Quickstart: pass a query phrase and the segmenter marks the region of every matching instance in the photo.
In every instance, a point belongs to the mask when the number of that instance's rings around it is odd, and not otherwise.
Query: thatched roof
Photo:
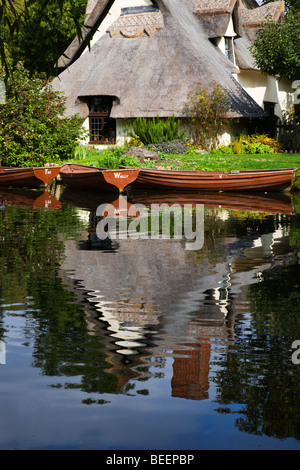
[[[250,45],[250,43],[247,37],[243,36],[244,37],[239,38],[234,41],[235,55],[236,63],[241,70],[258,70],[258,69],[255,64],[254,59],[249,49]]]
[[[90,96],[105,95],[115,97],[111,118],[152,117],[157,115],[164,117],[174,115],[181,118],[189,95],[195,91],[197,83],[209,88],[215,80],[231,94],[231,104],[230,117],[255,117],[264,115],[263,111],[235,80],[232,74],[238,73],[237,67],[217,48],[210,42],[202,25],[201,19],[195,9],[204,5],[221,4],[224,9],[236,8],[236,1],[172,0],[157,0],[158,10],[137,12],[130,11],[125,15],[120,17],[99,40],[92,45],[91,49],[80,55],[78,42],[76,51],[75,41],[71,47],[73,57],[79,57],[52,82],[54,88],[65,93],[67,97],[67,114],[79,113],[83,116],[88,116],[88,109],[85,103],[86,98]],[[111,0],[98,0],[88,17],[89,24],[94,26],[109,8]],[[243,62],[243,53],[247,45],[241,43],[238,49],[239,63]],[[250,57],[246,53],[245,68],[251,66]]]
[[[273,21],[278,22],[284,18],[285,5],[285,1],[276,1],[261,6],[261,7],[254,9],[249,9],[244,6],[241,9],[241,15],[244,28],[245,34],[251,42],[255,41],[258,28],[266,21]]]
[[[220,37],[225,34],[229,18],[234,14],[235,28],[239,36],[246,34],[252,42],[255,38],[255,33],[262,23],[268,19],[275,21],[279,21],[280,17],[284,14],[284,1],[276,1],[259,7],[255,0],[191,0],[194,11],[201,19],[203,27],[209,38]]]
[[[263,5],[258,8],[254,9],[249,9],[244,6],[241,9],[243,23],[245,27],[253,26],[257,27],[267,20],[278,21],[283,14],[284,16],[285,4],[283,1],[276,1]]]
[[[223,13],[229,13],[231,14],[236,3],[236,0],[192,0],[192,4],[195,12],[199,15],[203,16],[204,15],[213,15]]]
[[[120,16],[107,31],[112,38],[120,34],[126,38],[130,38],[137,37],[145,33],[149,36],[153,34],[159,29],[164,28],[164,21],[162,13],[159,11],[143,12],[137,14],[128,14],[124,16]]]

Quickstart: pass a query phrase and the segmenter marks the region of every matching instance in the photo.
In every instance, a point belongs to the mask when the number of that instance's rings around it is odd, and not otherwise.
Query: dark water
[[[0,449],[102,449],[106,450],[267,449],[300,449],[300,364],[294,342],[300,340],[300,218],[289,196],[231,197],[219,194],[214,197],[136,194],[129,198],[132,204],[175,203],[201,203],[204,209],[203,246],[196,250],[189,250],[185,239],[122,239],[101,241],[97,236],[97,207],[101,204],[111,204],[115,198],[111,196],[82,194],[68,191],[44,197],[36,192],[1,191],[0,235]]]

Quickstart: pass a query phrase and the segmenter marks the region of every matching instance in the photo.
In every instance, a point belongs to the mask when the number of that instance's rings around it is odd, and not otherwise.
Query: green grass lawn
[[[300,154],[288,154],[284,153],[278,154],[261,154],[233,155],[203,154],[191,153],[182,155],[162,155],[160,161],[147,161],[143,166],[150,167],[158,165],[167,168],[189,170],[224,171],[231,170],[273,169],[282,168],[299,168],[293,189],[300,191]],[[135,166],[139,165],[137,159],[130,157],[123,157],[120,147],[117,152],[113,150],[109,155],[106,151],[99,151],[93,152],[72,161],[83,164],[103,167],[118,168],[119,165]]]
[[[243,155],[238,155],[228,156],[212,154],[204,155],[191,155],[173,156],[164,161],[164,166],[168,166],[180,168],[206,170],[212,171],[214,170],[218,171],[237,170],[273,169],[284,168],[299,168],[293,188],[294,189],[300,190],[300,154],[283,154]]]
[[[206,170],[219,170],[224,171],[232,169],[237,170],[264,169],[270,169],[283,168],[298,167],[300,170],[300,154],[278,154],[248,155],[237,155],[229,156],[213,154],[209,154],[199,155],[195,154],[193,155],[169,156],[164,158],[162,162],[165,166],[169,164],[181,168],[197,169]]]

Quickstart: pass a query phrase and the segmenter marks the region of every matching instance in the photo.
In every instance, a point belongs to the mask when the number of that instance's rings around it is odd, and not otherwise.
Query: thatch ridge
[[[194,10],[199,16],[212,15],[223,13],[232,13],[234,7],[237,1],[238,0],[191,0]]]
[[[125,37],[137,37],[146,32],[149,36],[153,34],[159,29],[163,28],[164,25],[163,16],[159,10],[154,12],[150,12],[135,14],[128,14],[125,16],[120,16],[109,28],[106,32],[109,32],[111,37],[115,37],[116,35],[121,34]]]
[[[285,3],[282,1],[276,1],[261,6],[255,9],[250,10],[244,7],[242,7],[241,11],[243,23],[245,27],[254,26],[260,26],[264,22],[268,20],[277,21],[280,19],[281,15],[283,15],[285,10]]]

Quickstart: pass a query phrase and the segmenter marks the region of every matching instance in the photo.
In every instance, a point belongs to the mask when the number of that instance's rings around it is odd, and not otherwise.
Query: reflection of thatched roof
[[[265,17],[267,11],[273,12],[276,17],[283,7],[283,2],[274,2],[268,11],[265,7],[255,7],[256,3],[250,0],[157,0],[158,9],[149,7],[135,13],[134,9],[124,12],[90,48],[83,53],[86,44],[84,40],[79,44],[78,39],[74,40],[61,60],[71,65],[52,82],[54,88],[65,93],[67,97],[67,114],[80,113],[84,118],[89,114],[85,99],[90,96],[101,95],[113,96],[115,100],[111,114],[111,118],[150,117],[158,115],[165,117],[174,115],[182,118],[184,105],[198,83],[209,88],[215,80],[230,93],[232,106],[228,117],[256,117],[264,115],[263,111],[243,89],[233,77],[239,70],[223,53],[210,42],[208,38],[224,35],[232,13],[238,36],[236,43],[236,51],[237,65],[242,69],[254,69],[253,59],[249,51],[250,42],[243,32],[243,28],[249,26],[249,18],[259,19]],[[90,0],[83,37],[86,38],[97,29],[113,4],[113,0]]]

